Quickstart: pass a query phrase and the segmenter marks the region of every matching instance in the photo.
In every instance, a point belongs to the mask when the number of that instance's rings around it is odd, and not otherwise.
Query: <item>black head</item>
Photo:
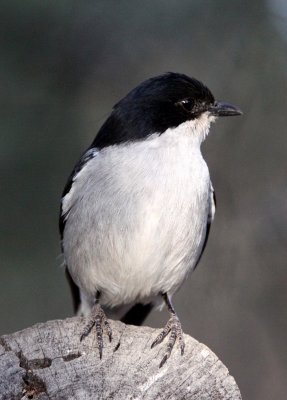
[[[175,127],[188,120],[192,120],[198,118],[203,113],[208,111],[213,115],[219,116],[224,115],[235,115],[241,113],[236,107],[223,103],[215,102],[213,95],[208,88],[199,81],[182,74],[170,72],[147,80],[142,83],[134,89],[125,97],[114,106],[112,113],[99,132],[92,145],[100,148],[115,144],[142,139],[154,133],[163,133],[169,128]]]

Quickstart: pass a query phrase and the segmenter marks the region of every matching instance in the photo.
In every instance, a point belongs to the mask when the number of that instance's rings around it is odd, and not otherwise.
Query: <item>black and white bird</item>
[[[210,125],[217,117],[241,115],[241,111],[235,106],[215,100],[209,89],[199,81],[179,73],[167,73],[144,81],[115,105],[110,115],[99,131],[91,145],[83,155],[70,176],[63,193],[60,218],[60,229],[66,270],[75,296],[76,306],[81,314],[90,314],[89,324],[83,329],[82,339],[90,333],[91,329],[95,326],[99,351],[102,356],[104,330],[112,340],[112,333],[104,309],[135,305],[124,317],[125,322],[140,324],[154,305],[166,304],[171,317],[163,330],[153,343],[152,347],[169,335],[169,340],[161,365],[167,360],[177,339],[183,355],[184,343],[181,325],[171,301],[174,294],[197,265],[204,250],[215,211],[215,198],[208,168],[201,154],[201,144],[209,133]]]

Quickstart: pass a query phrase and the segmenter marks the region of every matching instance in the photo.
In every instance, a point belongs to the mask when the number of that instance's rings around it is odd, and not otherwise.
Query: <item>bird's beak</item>
[[[213,104],[215,105],[210,106],[208,110],[212,115],[217,117],[220,116],[231,116],[242,115],[243,113],[239,108],[235,106],[224,102],[217,101]]]

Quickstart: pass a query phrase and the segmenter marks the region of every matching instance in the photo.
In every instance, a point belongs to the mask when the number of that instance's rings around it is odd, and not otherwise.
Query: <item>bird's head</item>
[[[182,74],[169,72],[165,74],[148,79],[142,83],[130,92],[114,106],[112,114],[107,122],[113,129],[120,130],[122,141],[143,139],[154,133],[162,134],[170,128],[175,128],[183,124],[191,131],[195,132],[208,132],[210,124],[216,117],[225,116],[231,116],[243,114],[239,108],[227,103],[216,101],[210,90],[203,84],[199,81]],[[101,130],[98,136],[101,137]]]

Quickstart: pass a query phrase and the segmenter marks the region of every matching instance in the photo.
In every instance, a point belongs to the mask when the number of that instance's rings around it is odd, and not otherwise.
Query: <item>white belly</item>
[[[73,199],[69,199],[72,205],[66,224],[63,243],[65,257],[70,273],[87,298],[93,297],[97,290],[101,291],[101,304],[112,307],[148,299],[162,292],[174,293],[185,279],[189,271],[193,269],[201,251],[205,235],[209,204],[210,184],[208,169],[200,153],[200,149],[187,138],[174,142],[163,142],[162,136],[146,141],[123,146],[119,149],[109,148],[90,161],[74,184]]]

